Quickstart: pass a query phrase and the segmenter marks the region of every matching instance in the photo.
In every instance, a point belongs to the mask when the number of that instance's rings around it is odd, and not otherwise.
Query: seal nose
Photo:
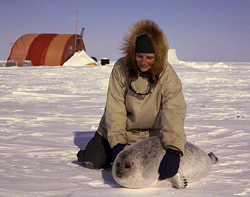
[[[118,178],[125,178],[129,176],[129,173],[128,173],[131,167],[131,163],[129,162],[120,162],[118,161],[115,166],[115,173]]]
[[[116,171],[115,172],[117,177],[121,178],[122,176],[123,170],[122,172],[122,167],[120,162],[117,162],[115,168],[116,166]]]
[[[116,175],[118,178],[122,178],[123,172],[122,170],[116,170]]]

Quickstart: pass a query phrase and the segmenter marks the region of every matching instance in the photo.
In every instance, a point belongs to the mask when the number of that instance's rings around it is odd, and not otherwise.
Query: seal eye
[[[116,167],[119,168],[121,166],[119,161],[118,163],[117,161]]]
[[[130,163],[125,163],[124,167],[126,168],[130,168],[131,167]]]

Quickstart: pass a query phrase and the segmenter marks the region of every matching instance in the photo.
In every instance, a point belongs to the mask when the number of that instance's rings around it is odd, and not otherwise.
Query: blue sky
[[[106,57],[112,60],[116,60],[122,56],[120,48],[124,34],[128,32],[129,27],[140,20],[145,19],[150,19],[156,22],[166,34],[171,48],[176,49],[178,58],[184,61],[227,62],[250,62],[250,0],[0,0],[0,60],[6,60],[11,52],[11,43],[13,43],[21,36],[28,33],[48,33],[71,34],[75,34],[76,24],[75,17],[78,10],[78,33],[80,33],[82,27],[86,27],[83,39],[86,46],[86,50],[89,55],[99,59]]]

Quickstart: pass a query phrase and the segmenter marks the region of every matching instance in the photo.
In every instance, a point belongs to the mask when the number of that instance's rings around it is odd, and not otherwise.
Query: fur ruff
[[[135,59],[135,46],[136,40],[138,36],[147,35],[153,45],[155,52],[155,62],[152,66],[152,67],[149,71],[149,80],[152,86],[155,87],[159,79],[160,73],[164,70],[166,61],[167,61],[167,55],[169,47],[167,39],[165,35],[161,29],[159,28],[157,24],[150,20],[142,20],[133,25],[131,29],[130,28],[130,33],[131,34],[125,35],[122,50],[125,55],[126,62],[126,66],[128,71],[128,78],[131,79],[137,79],[139,75],[139,69],[137,63]]]

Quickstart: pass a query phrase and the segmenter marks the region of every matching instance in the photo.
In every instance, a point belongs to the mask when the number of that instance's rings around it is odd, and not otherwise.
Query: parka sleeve
[[[186,116],[186,109],[187,109],[183,94],[181,81],[174,71],[171,67],[170,71],[166,78],[168,78],[163,85],[162,105],[161,112],[161,132],[163,136],[163,144],[165,149],[170,148],[174,148],[179,149],[184,155],[184,146],[186,142],[186,137],[184,129],[184,120]]]
[[[115,64],[110,76],[109,82],[109,86],[107,96],[106,106],[105,113],[105,118],[107,131],[107,135],[108,141],[112,149],[116,144],[126,144],[126,139],[125,135],[126,129],[127,114],[125,104],[125,99],[126,89],[125,82],[126,80],[124,68],[123,68],[121,59],[120,61],[118,60],[116,64]]]

